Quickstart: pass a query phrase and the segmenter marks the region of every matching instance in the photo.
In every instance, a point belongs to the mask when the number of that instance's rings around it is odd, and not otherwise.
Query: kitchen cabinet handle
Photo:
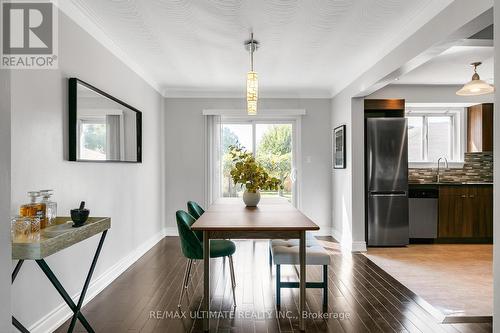
[[[474,198],[475,196],[474,195],[470,195],[469,198]]]
[[[467,198],[467,196],[465,195],[461,195],[461,198]]]

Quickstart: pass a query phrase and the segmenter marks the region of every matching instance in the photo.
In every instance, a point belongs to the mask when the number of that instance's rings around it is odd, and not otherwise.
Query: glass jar
[[[55,220],[57,216],[57,203],[53,201],[52,200],[51,198],[53,194],[53,190],[41,190],[40,193],[42,197],[42,202],[40,203],[45,204],[45,208],[46,210],[45,214],[46,222],[47,220],[46,226],[50,226],[54,224],[55,224]]]
[[[25,242],[31,240],[32,223],[31,221],[32,219],[28,217],[17,216],[11,219],[11,238],[12,242]]]
[[[29,217],[31,229],[30,238],[29,236],[30,241],[39,241],[40,239],[40,231],[42,226],[41,223],[41,219],[37,217]]]
[[[45,203],[40,202],[40,191],[31,191],[27,193],[30,198],[30,203],[25,204],[20,207],[19,215],[26,217],[36,217],[40,219],[41,227],[43,230],[47,225],[47,220],[45,215],[46,213],[46,207]]]

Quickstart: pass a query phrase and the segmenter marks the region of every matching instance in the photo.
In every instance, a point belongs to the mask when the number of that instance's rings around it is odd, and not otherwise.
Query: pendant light
[[[461,89],[456,92],[457,95],[462,96],[473,96],[487,94],[494,92],[494,87],[486,82],[480,79],[479,75],[477,72],[477,67],[481,65],[481,62],[475,62],[470,65],[474,67],[474,73],[470,82],[466,83]]]
[[[254,60],[253,56],[254,52],[258,49],[259,45],[258,41],[254,40],[252,32],[251,34],[251,38],[244,43],[245,47],[250,53],[251,68],[249,72],[247,72],[247,111],[248,115],[257,115],[258,90],[258,76],[254,69]]]

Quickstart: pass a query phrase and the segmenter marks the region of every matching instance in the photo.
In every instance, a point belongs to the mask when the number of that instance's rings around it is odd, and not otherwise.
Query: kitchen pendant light
[[[487,94],[494,92],[494,87],[486,82],[481,80],[477,72],[477,67],[481,65],[481,62],[475,62],[470,65],[474,67],[474,73],[470,82],[466,83],[461,89],[456,92],[457,95],[462,96],[473,96]]]
[[[258,49],[259,45],[258,41],[254,40],[252,32],[251,34],[251,38],[245,42],[245,47],[250,53],[251,66],[251,70],[247,74],[247,111],[248,115],[257,115],[258,90],[258,76],[254,69],[254,61],[253,56],[254,52]]]

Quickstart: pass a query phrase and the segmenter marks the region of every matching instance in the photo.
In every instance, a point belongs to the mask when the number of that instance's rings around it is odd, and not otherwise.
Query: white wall
[[[332,100],[332,129],[345,123],[346,127],[346,169],[334,169],[332,175],[332,186],[333,190],[332,201],[332,205],[333,213],[332,234],[335,239],[341,243],[343,249],[347,251],[366,251],[365,236],[364,168],[364,107],[362,98],[352,98],[350,93],[341,93]]]
[[[2,69],[0,72],[0,168],[0,264],[0,298],[2,306],[0,308],[0,332],[8,332],[11,328],[11,308],[10,304],[11,294],[11,257],[10,234],[10,227],[9,220],[10,212],[11,178],[10,180],[11,164],[10,146],[11,142],[11,131],[10,127],[11,121],[10,76],[10,71]]]
[[[494,99],[494,94],[476,96],[460,96],[456,95],[456,91],[462,87],[458,85],[408,85],[392,84],[384,87],[366,97],[372,99],[397,98],[405,99],[406,103],[493,103]]]
[[[346,111],[341,111],[343,108],[348,106],[350,111],[350,101],[337,98],[332,99],[332,128],[342,125],[346,125],[346,131],[345,135],[346,145],[346,169],[333,169],[332,174],[332,234],[335,239],[343,244],[344,248],[348,249],[348,244],[352,244],[352,215],[353,211],[352,206],[352,140],[351,113]]]
[[[494,275],[494,297],[493,320],[493,326],[494,332],[500,332],[500,163],[494,163],[494,217],[493,221],[495,221],[494,228],[494,251],[493,255]],[[500,0],[495,0],[494,7],[494,19],[495,23],[494,28],[494,45],[500,45]],[[500,117],[497,111],[494,117],[494,156],[500,156]],[[500,83],[500,47],[495,47],[494,54],[495,67],[494,72],[495,81]],[[500,101],[500,91],[497,87],[494,97],[496,101]]]
[[[244,99],[196,98],[166,98],[165,115],[166,154],[169,160],[166,166],[166,182],[169,186],[166,191],[166,221],[170,232],[176,232],[175,211],[179,209],[186,209],[186,202],[191,199],[203,203],[205,178],[204,144],[205,140],[203,109],[245,109]],[[303,116],[301,122],[302,181],[301,183],[302,211],[318,224],[326,235],[330,233],[331,217],[331,196],[330,179],[332,163],[331,158],[330,99],[268,99],[259,101],[259,109],[306,109],[307,115]],[[309,155],[311,163],[305,162]]]
[[[80,200],[85,200],[92,216],[111,216],[112,226],[105,243],[94,274],[94,281],[123,259],[135,255],[138,248],[160,238],[164,227],[162,212],[163,201],[162,182],[162,116],[163,98],[136,74],[60,11],[59,18],[59,70],[21,70],[12,74],[12,200],[11,213],[16,213],[20,204],[27,202],[26,191],[47,188],[54,188],[59,215],[69,215],[69,209],[78,206]],[[143,111],[143,164],[68,162],[68,130],[67,77],[78,77]],[[34,262],[26,262],[12,289],[14,313],[20,321],[29,327],[60,305],[63,301]],[[47,262],[52,268],[71,296],[80,292],[100,236],[94,237],[47,258]]]

